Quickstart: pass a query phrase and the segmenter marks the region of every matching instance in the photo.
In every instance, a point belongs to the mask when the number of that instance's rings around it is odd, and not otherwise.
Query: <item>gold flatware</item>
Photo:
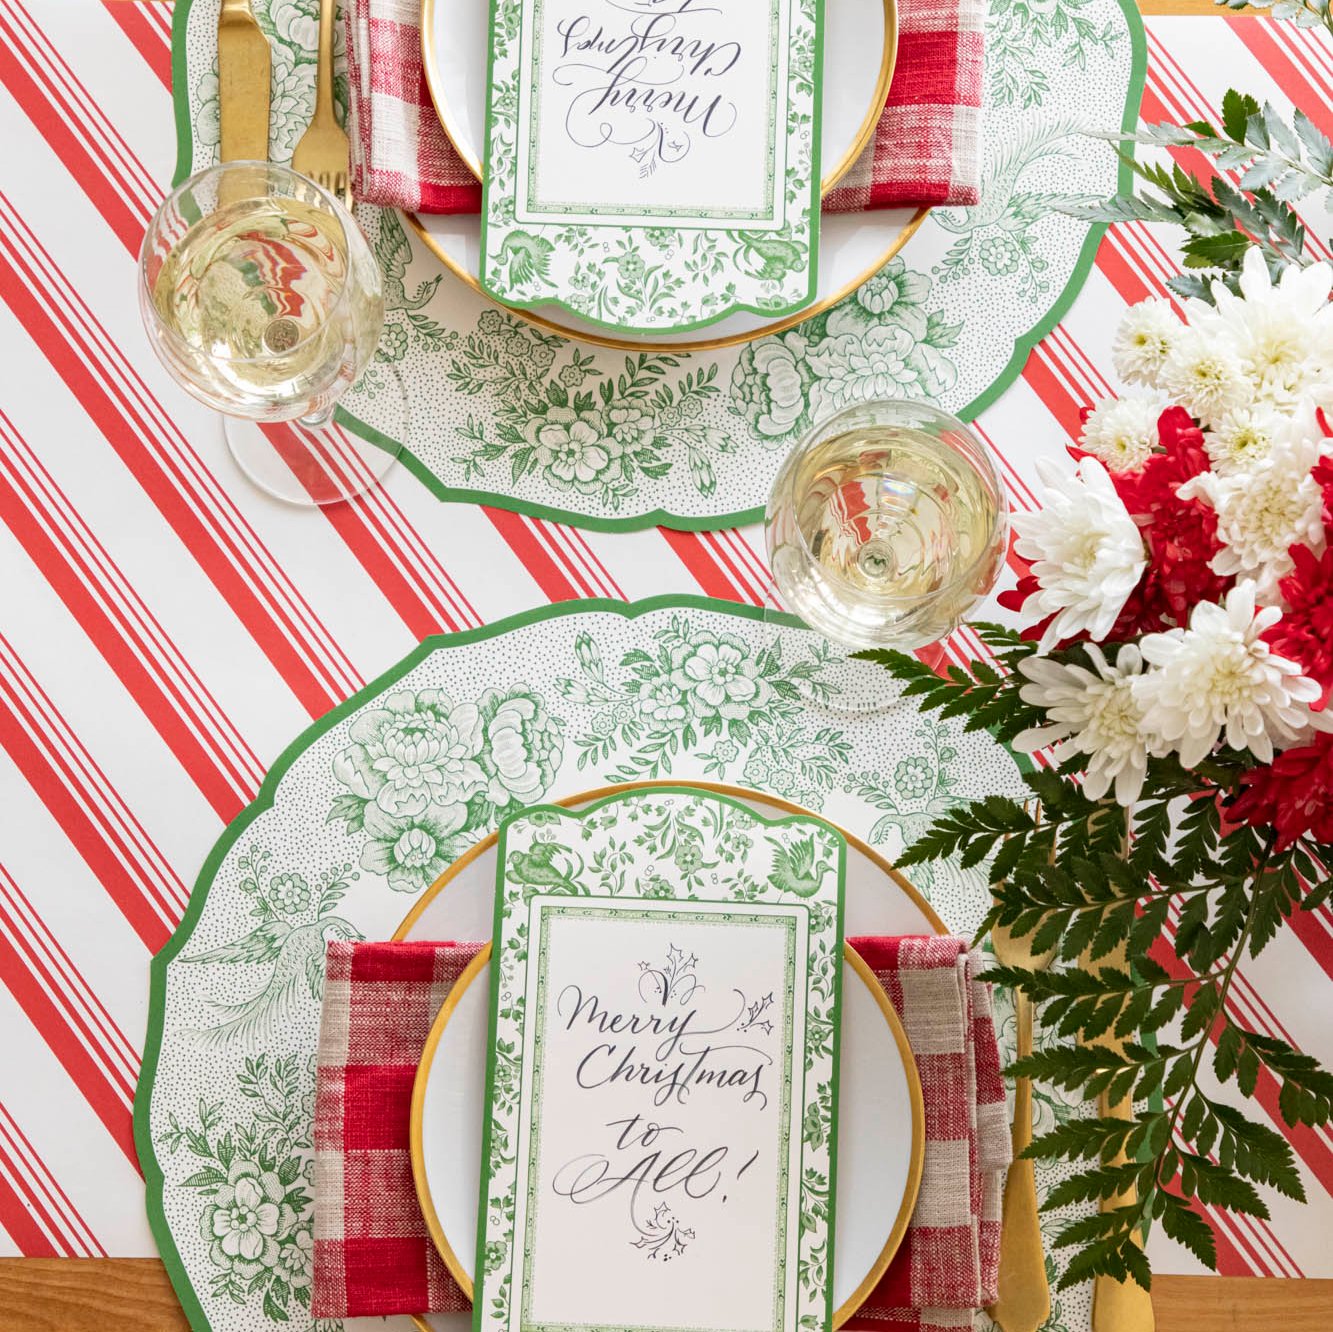
[[[1006,1332],[1036,1332],[1050,1317],[1050,1298],[1043,1241],[1040,1228],[1033,1161],[1020,1157],[1033,1138],[1032,1090],[1029,1078],[1015,1078],[1014,1116],[1011,1129],[1014,1159],[1006,1175],[1003,1205],[997,1300],[986,1312]],[[1043,971],[1053,960],[1053,950],[1036,954],[1030,944],[1036,933],[1017,939],[1008,927],[997,925],[991,931],[992,946],[1001,965]],[[1033,1012],[1030,1000],[1020,992],[1014,992],[1017,1056],[1020,1060],[1033,1053]]]
[[[1093,1332],[1155,1332],[1155,1319],[1150,1294],[1134,1281],[1121,1282],[1105,1276],[1097,1276],[1094,1283],[1091,1323]],[[1127,962],[1127,947],[1121,942],[1100,962],[1093,963],[1085,952],[1081,965],[1094,974],[1105,968],[1125,969]],[[1132,1116],[1132,1102],[1127,1097],[1111,1105],[1104,1092],[1098,1099],[1099,1114],[1104,1117],[1128,1119]],[[1137,1192],[1132,1186],[1127,1192],[1102,1200],[1099,1210],[1106,1212],[1134,1203]],[[1124,1040],[1108,1032],[1089,1043],[1123,1052]],[[1122,1150],[1107,1165],[1121,1165],[1128,1159]]]
[[[270,107],[271,55],[268,41],[255,19],[250,0],[222,0],[218,29],[218,53],[220,156],[223,162],[243,160],[267,161]]]
[[[337,122],[333,101],[333,44],[336,0],[320,0],[319,35],[315,110],[310,125],[298,143],[292,158],[292,168],[311,179],[350,208],[352,204],[350,181],[350,146],[348,136]]]

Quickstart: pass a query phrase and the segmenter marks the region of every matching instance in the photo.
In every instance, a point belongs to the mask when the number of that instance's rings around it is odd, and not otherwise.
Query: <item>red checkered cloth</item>
[[[872,143],[824,200],[824,211],[855,211],[894,207],[977,203],[980,189],[980,112],[983,81],[984,0],[902,0],[898,9],[898,49],[892,84]],[[344,0],[349,72],[353,191],[358,200],[420,212],[463,213],[480,211],[480,186],[455,151],[439,123],[422,70],[419,0]]]
[[[319,1317],[462,1311],[469,1305],[434,1251],[418,1207],[409,1154],[409,1108],[417,1063],[437,1010],[479,945],[411,943],[330,944],[319,1042],[315,1134],[315,1238],[312,1312]],[[920,1072],[925,1108],[925,1155],[917,1207],[898,1256],[848,1327],[969,1328],[974,1310],[995,1300],[1003,1172],[1009,1163],[1009,1131],[988,986],[976,979],[976,964],[962,939],[929,936],[848,940],[873,969],[902,1020]]]
[[[369,203],[427,213],[478,213],[481,205],[481,186],[457,154],[442,127],[429,94],[422,63],[419,0],[343,0],[348,71],[352,190],[355,198]]]
[[[860,1330],[888,1323],[895,1328],[971,1328],[975,1311],[996,1299],[1003,1181],[1011,1156],[1011,1141],[989,985],[978,979],[978,964],[964,940],[946,936],[912,936],[897,938],[856,938],[848,940],[877,975],[904,1026],[920,1074],[925,1112],[925,1149],[920,1191],[911,1223],[894,1262],[847,1327]]]
[[[444,1265],[428,1233],[417,1201],[409,1150],[410,1102],[424,1044],[442,1003],[481,945],[415,942],[329,944],[318,1050],[314,1139],[315,1183],[312,1315],[322,1318],[469,1310],[470,1304]]]

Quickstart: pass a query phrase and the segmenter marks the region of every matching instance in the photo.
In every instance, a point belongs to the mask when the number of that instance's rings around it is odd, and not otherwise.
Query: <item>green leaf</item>
[[[1224,133],[1234,141],[1241,143],[1244,139],[1246,126],[1250,117],[1259,113],[1260,107],[1255,99],[1230,88],[1223,96],[1222,105],[1222,125]]]

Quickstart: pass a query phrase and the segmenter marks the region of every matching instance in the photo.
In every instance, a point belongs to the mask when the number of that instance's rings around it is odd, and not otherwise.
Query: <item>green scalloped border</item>
[[[363,688],[301,731],[273,762],[255,798],[223,830],[201,868],[180,925],[150,963],[149,1010],[141,1069],[134,1100],[133,1125],[136,1149],[144,1177],[148,1223],[174,1290],[194,1332],[212,1332],[212,1327],[195,1292],[167,1220],[163,1203],[165,1176],[151,1140],[151,1104],[165,1024],[167,968],[189,941],[205,906],[216,873],[233,845],[258,817],[273,806],[280,783],[295,761],[321,736],[436,651],[483,642],[521,628],[574,615],[606,613],[633,620],[663,609],[695,610],[807,631],[808,627],[792,615],[700,595],[669,593],[629,603],[602,598],[574,600],[536,607],[474,629],[430,636]],[[1009,750],[1011,758],[1022,774],[1035,770],[1030,756]]]
[[[163,1203],[165,1176],[151,1140],[150,1108],[164,1032],[167,968],[187,944],[204,909],[216,873],[233,845],[258,817],[273,806],[280,782],[296,760],[319,738],[355,710],[393,684],[435,651],[486,641],[524,627],[573,615],[609,613],[631,620],[661,609],[680,608],[727,614],[754,621],[766,621],[804,629],[800,621],[757,608],[692,594],[668,594],[632,603],[603,599],[576,600],[534,608],[474,629],[428,637],[392,667],[301,732],[273,762],[255,799],[227,825],[208,855],[191,892],[189,904],[180,925],[150,963],[149,1013],[140,1075],[136,1089],[133,1118],[135,1144],[145,1181],[148,1222],[174,1289],[194,1332],[210,1332],[212,1326],[195,1292],[169,1226]]]
[[[568,523],[585,529],[608,532],[637,531],[658,526],[684,531],[709,531],[763,520],[763,506],[714,515],[682,516],[660,509],[623,518],[609,518],[570,511],[492,491],[446,485],[404,445],[397,443],[341,408],[336,415],[339,423],[378,447],[399,451],[399,461],[441,501],[485,504],[536,517]],[[990,386],[959,411],[958,416],[967,422],[991,405],[1014,383],[1034,346],[1052,330],[1069,310],[1086,280],[1107,227],[1100,223],[1091,225],[1069,280],[1044,317],[1016,340],[1010,360]],[[185,33],[192,0],[176,0],[172,34],[172,84],[178,151],[173,186],[190,174],[193,158],[192,131],[184,89],[186,85]],[[1146,77],[1146,40],[1143,19],[1134,0],[1117,0],[1127,22],[1132,54],[1128,91],[1121,128],[1127,132],[1136,126]],[[1133,179],[1129,165],[1121,163],[1117,184],[1118,192],[1127,192]]]

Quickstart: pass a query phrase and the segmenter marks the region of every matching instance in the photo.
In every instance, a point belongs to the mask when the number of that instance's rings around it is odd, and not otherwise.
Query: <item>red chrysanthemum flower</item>
[[[1323,691],[1320,699],[1311,706],[1319,711],[1325,707],[1333,690],[1333,547],[1318,556],[1304,545],[1291,547],[1289,552],[1294,564],[1292,572],[1279,581],[1279,590],[1288,607],[1282,618],[1262,636],[1274,651],[1300,665],[1305,675],[1319,683]]]
[[[1175,405],[1162,413],[1158,428],[1164,451],[1149,458],[1137,472],[1112,475],[1112,483],[1141,530],[1149,553],[1149,565],[1111,633],[1114,639],[1186,624],[1193,606],[1202,600],[1217,601],[1232,581],[1213,572],[1209,564],[1220,548],[1215,511],[1200,499],[1181,500],[1176,492],[1181,485],[1211,465],[1203,445],[1203,432],[1184,409]]]
[[[1235,823],[1246,823],[1259,828],[1271,826],[1278,834],[1274,850],[1281,852],[1307,832],[1320,842],[1333,842],[1333,733],[1318,733],[1311,744],[1288,750],[1278,755],[1271,764],[1248,771],[1241,778],[1242,793],[1227,808],[1227,817]]]

